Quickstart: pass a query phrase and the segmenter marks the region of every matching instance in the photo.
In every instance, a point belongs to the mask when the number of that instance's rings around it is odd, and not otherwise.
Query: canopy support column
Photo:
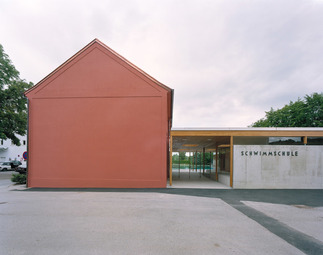
[[[200,178],[201,178],[202,164],[202,154],[201,151],[199,156],[200,164],[199,169],[200,171]]]
[[[203,147],[203,176],[205,173],[205,147]]]
[[[216,153],[215,158],[216,162],[214,163],[216,163],[215,166],[216,164],[215,168],[216,167],[215,171],[216,169],[215,174],[216,172],[216,181],[218,181],[218,146],[216,146]]]
[[[213,152],[211,152],[209,153],[210,163],[210,178],[211,176],[212,168],[213,156]]]
[[[192,159],[191,156],[191,152],[189,152],[189,180],[190,178],[191,164]]]
[[[230,136],[230,187],[233,187],[233,136]]]
[[[179,154],[179,179],[180,177],[180,165],[181,167],[180,160],[180,151]]]

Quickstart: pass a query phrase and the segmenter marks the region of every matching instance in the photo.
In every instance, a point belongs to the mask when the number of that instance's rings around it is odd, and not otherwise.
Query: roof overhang
[[[323,137],[323,128],[172,128],[171,133],[172,136],[284,136],[288,137],[297,136],[314,136]]]
[[[207,151],[214,151],[216,147],[222,148],[221,147],[225,148],[229,146],[231,137],[301,137],[323,137],[323,128],[172,128],[171,132],[173,148],[173,152],[183,151],[187,152],[194,151],[201,151],[204,149]]]

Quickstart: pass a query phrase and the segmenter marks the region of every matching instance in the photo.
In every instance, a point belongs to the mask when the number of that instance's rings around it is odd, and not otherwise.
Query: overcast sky
[[[27,0],[0,0],[0,42],[23,78],[36,84],[53,70],[95,38],[97,38],[137,66],[161,82],[175,90],[173,127],[246,127],[264,116],[271,106],[276,109],[307,94],[323,91],[323,0],[152,0],[77,0],[73,1],[65,0]]]

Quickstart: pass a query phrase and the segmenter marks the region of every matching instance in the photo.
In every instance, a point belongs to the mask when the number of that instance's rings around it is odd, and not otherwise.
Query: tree
[[[8,139],[12,140],[13,144],[20,145],[20,142],[16,135],[25,135],[27,127],[27,100],[23,94],[25,90],[29,88],[34,84],[28,83],[23,80],[19,78],[19,73],[11,62],[8,55],[4,51],[2,46],[0,43],[0,139]]]
[[[253,127],[323,127],[323,93],[314,93],[311,95],[306,95],[303,99],[299,99],[294,102],[290,101],[290,103],[282,108],[275,110],[272,108],[267,112],[265,117],[259,120],[251,125]]]
[[[187,160],[186,159],[186,152],[179,152],[179,157],[181,161]]]

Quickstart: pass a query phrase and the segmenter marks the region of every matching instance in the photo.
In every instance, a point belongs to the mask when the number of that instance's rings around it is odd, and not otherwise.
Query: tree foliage
[[[179,152],[179,156],[180,160],[186,160],[186,153],[184,152]]]
[[[290,103],[282,108],[275,110],[272,108],[267,112],[265,117],[259,120],[251,125],[253,127],[323,127],[323,93],[314,93],[311,95],[306,95],[303,99],[299,99],[294,102],[290,101]]]
[[[19,73],[14,66],[11,61],[8,55],[4,51],[2,46],[0,43],[0,139],[10,139],[16,145],[20,145],[20,142],[16,135],[25,135],[27,127],[27,99],[23,96],[24,91],[32,86],[32,83],[28,83],[23,80],[19,78]]]
[[[203,164],[203,153],[201,152],[197,152],[197,156],[192,156],[190,153],[189,157],[187,154],[186,156],[186,152],[179,152],[179,154],[174,154],[172,157],[172,161],[174,164],[178,164],[180,159],[181,164],[188,164],[190,161],[193,165],[193,161],[194,163],[196,159],[198,165]],[[213,154],[211,154],[208,152],[206,152],[205,155],[205,164],[208,165],[213,161]]]

